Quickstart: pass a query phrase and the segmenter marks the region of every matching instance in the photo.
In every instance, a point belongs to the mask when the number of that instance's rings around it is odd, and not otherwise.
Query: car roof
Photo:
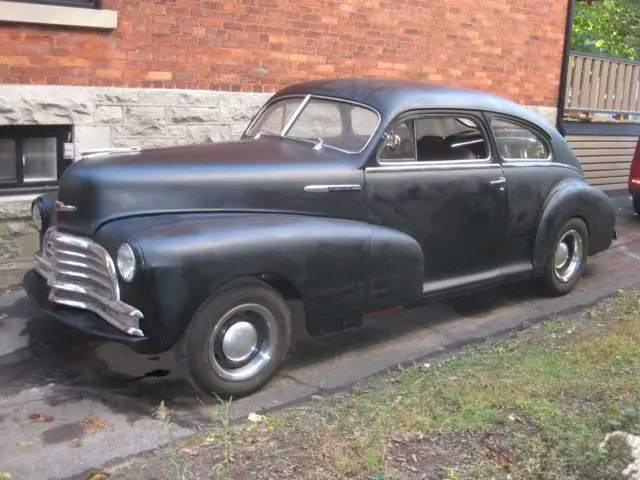
[[[514,116],[533,123],[552,137],[558,133],[547,121],[534,112],[502,97],[479,91],[437,84],[395,79],[365,78],[349,78],[347,79],[334,79],[318,80],[299,83],[286,87],[271,98],[275,99],[285,96],[308,94],[338,98],[363,104],[375,108],[386,121],[407,110],[422,109],[458,109],[484,111]]]

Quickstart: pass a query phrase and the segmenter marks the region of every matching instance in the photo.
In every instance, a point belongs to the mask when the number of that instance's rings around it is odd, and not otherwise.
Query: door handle
[[[495,180],[491,180],[490,183],[491,185],[500,186],[506,184],[506,178],[504,177],[500,177],[500,178]]]

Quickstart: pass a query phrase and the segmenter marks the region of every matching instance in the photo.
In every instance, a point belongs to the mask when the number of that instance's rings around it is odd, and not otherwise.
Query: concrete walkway
[[[191,435],[210,425],[212,401],[199,396],[178,377],[172,353],[156,356],[138,356],[124,347],[90,339],[61,325],[38,317],[21,293],[0,297],[0,472],[10,472],[14,479],[43,479],[86,478],[87,471],[121,458],[164,445],[168,439],[164,427],[152,417],[161,400],[172,410],[171,428],[175,437]],[[640,286],[640,219],[631,212],[629,203],[619,199],[619,238],[612,249],[591,259],[584,279],[570,296],[555,299],[541,298],[527,285],[514,286],[368,321],[363,328],[319,338],[298,338],[281,374],[262,391],[250,397],[234,403],[234,417],[239,418],[255,411],[267,411],[347,387],[361,379],[407,362],[418,361],[466,343],[506,332],[550,316],[583,308],[624,289]]]

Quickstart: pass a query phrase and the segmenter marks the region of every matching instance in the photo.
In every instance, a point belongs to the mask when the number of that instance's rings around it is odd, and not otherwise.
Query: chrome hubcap
[[[277,322],[270,310],[260,304],[241,304],[228,311],[217,323],[209,339],[209,363],[216,374],[221,378],[228,381],[244,381],[257,375],[270,363],[279,340]]]
[[[555,265],[558,269],[565,265],[569,257],[570,252],[569,247],[566,242],[560,242],[557,248],[555,255]]]
[[[568,283],[580,269],[582,263],[583,249],[583,240],[581,234],[575,230],[570,230],[564,234],[557,246],[554,259],[555,265],[555,275],[558,280],[563,283]]]
[[[230,326],[223,336],[222,343],[222,349],[225,356],[230,360],[234,362],[242,362],[252,355],[258,343],[258,333],[256,329],[251,323],[244,321],[240,321]]]

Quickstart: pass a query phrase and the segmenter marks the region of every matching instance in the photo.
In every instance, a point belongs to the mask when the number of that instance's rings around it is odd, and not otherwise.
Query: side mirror
[[[386,133],[384,134],[385,144],[385,148],[387,148],[391,150],[395,150],[401,146],[402,141],[399,135],[394,133]]]

